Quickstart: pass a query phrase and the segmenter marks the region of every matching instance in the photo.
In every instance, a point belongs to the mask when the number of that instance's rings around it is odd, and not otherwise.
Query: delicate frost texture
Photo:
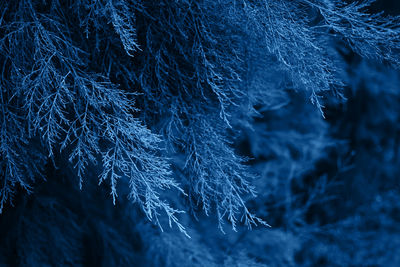
[[[107,179],[111,186],[111,194],[115,203],[117,195],[117,182],[119,178],[130,179],[130,198],[141,204],[148,217],[152,219],[158,216],[157,209],[162,209],[180,226],[174,216],[177,211],[159,198],[157,190],[170,187],[180,188],[170,175],[169,164],[165,158],[159,155],[161,139],[145,127],[133,114],[137,111],[134,106],[133,95],[122,91],[105,76],[89,72],[84,67],[85,63],[82,59],[87,55],[67,38],[68,31],[58,17],[53,18],[51,14],[37,14],[34,5],[29,1],[21,1],[22,7],[15,14],[16,18],[14,22],[4,26],[4,30],[9,32],[2,40],[2,55],[4,62],[12,67],[3,66],[3,73],[7,72],[15,89],[10,97],[17,107],[18,116],[25,118],[24,125],[11,126],[22,132],[15,134],[16,138],[39,137],[44,147],[41,152],[52,158],[57,151],[68,150],[70,161],[76,170],[81,184],[88,164],[95,166],[100,156],[103,170],[100,176],[100,183]],[[4,178],[5,185],[2,192],[2,206],[12,188],[7,187],[17,183],[26,188],[30,188],[19,172],[34,171],[36,167],[26,166],[11,157],[12,152],[5,146],[6,140],[3,144],[4,154],[8,161],[3,161],[9,169]],[[4,122],[4,135],[8,135],[6,121],[14,122],[6,118]],[[28,52],[32,57],[20,52]],[[29,143],[22,138],[22,143]],[[38,171],[30,176],[38,175]],[[2,114],[7,117],[7,111]],[[25,40],[34,40],[26,43]]]
[[[239,220],[248,226],[265,222],[251,213],[246,205],[247,197],[256,195],[251,181],[258,176],[251,173],[246,165],[246,159],[238,154],[234,146],[237,130],[242,128],[244,121],[259,115],[258,106],[281,108],[288,104],[278,99],[285,96],[284,90],[290,88],[306,92],[319,110],[323,112],[322,94],[338,93],[342,85],[342,59],[332,44],[342,41],[361,56],[399,65],[399,18],[365,13],[372,1],[344,4],[340,1],[288,0],[164,1],[93,0],[79,1],[39,1],[21,0],[1,2],[0,47],[2,104],[1,153],[2,160],[1,179],[1,209],[17,185],[29,190],[32,179],[40,175],[44,159],[57,164],[57,158],[68,158],[82,186],[89,169],[99,169],[99,183],[109,182],[114,203],[118,195],[118,180],[126,180],[129,187],[128,197],[140,206],[149,219],[158,222],[160,209],[184,232],[175,214],[180,212],[162,197],[164,190],[173,188],[189,199],[190,211],[201,209],[207,214],[216,213],[220,227],[226,218],[235,230]],[[258,77],[250,71],[254,64],[262,65],[265,73],[272,72],[276,74],[267,84],[254,82]],[[33,157],[28,146],[38,148]]]

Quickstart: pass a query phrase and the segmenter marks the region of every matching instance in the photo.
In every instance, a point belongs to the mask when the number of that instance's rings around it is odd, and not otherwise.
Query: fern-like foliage
[[[142,205],[143,209],[149,218],[154,218],[161,207],[173,219],[176,211],[159,198],[157,190],[162,188],[179,187],[171,178],[168,161],[159,154],[161,138],[145,127],[134,115],[136,111],[131,95],[121,90],[104,75],[94,73],[85,67],[87,54],[75,45],[68,35],[70,34],[63,21],[64,17],[54,17],[52,13],[57,6],[50,6],[50,12],[38,15],[35,4],[26,0],[6,6],[10,9],[15,8],[15,13],[9,13],[14,17],[12,23],[3,25],[4,36],[2,40],[3,80],[8,85],[3,92],[7,94],[3,98],[4,115],[3,146],[6,168],[2,198],[2,205],[11,189],[10,185],[18,184],[24,187],[28,187],[26,179],[21,177],[26,172],[30,172],[33,177],[38,166],[32,167],[24,162],[32,162],[29,158],[23,160],[15,157],[22,157],[27,148],[23,149],[18,144],[17,149],[22,151],[11,151],[12,143],[32,143],[28,138],[40,137],[40,142],[43,146],[41,153],[51,159],[56,151],[68,150],[69,160],[76,170],[81,183],[88,165],[96,166],[98,159],[102,161],[102,171],[98,182],[109,181],[114,202],[117,196],[117,180],[123,177],[129,180],[131,191],[129,197]],[[14,113],[8,109],[8,105],[14,105]],[[9,140],[9,134],[15,135],[14,140]]]
[[[310,0],[289,1],[273,0],[132,1],[127,0],[43,1],[20,0],[1,2],[0,41],[2,127],[1,132],[1,208],[18,185],[29,190],[33,180],[40,175],[44,160],[55,160],[56,156],[67,157],[82,185],[88,168],[99,169],[99,183],[109,182],[114,203],[118,195],[117,181],[122,179],[129,184],[129,198],[140,206],[149,219],[158,222],[160,210],[184,232],[176,216],[179,211],[172,207],[161,195],[164,189],[174,188],[189,198],[190,210],[202,209],[208,214],[216,212],[220,226],[226,217],[235,230],[237,221],[241,219],[248,226],[265,222],[251,213],[246,206],[246,197],[256,195],[251,180],[255,177],[246,166],[246,159],[239,155],[232,144],[235,140],[235,132],[259,112],[258,107],[280,102],[284,89],[292,88],[306,92],[323,113],[322,92],[329,91],[337,92],[342,87],[342,61],[333,44],[343,42],[362,56],[387,62],[398,66],[400,42],[399,18],[368,14],[369,1],[346,4],[335,0],[318,1]],[[276,75],[266,82],[259,75],[265,77],[273,71]],[[261,74],[252,72],[255,66],[264,70]],[[32,154],[28,147],[35,147],[39,151]]]

